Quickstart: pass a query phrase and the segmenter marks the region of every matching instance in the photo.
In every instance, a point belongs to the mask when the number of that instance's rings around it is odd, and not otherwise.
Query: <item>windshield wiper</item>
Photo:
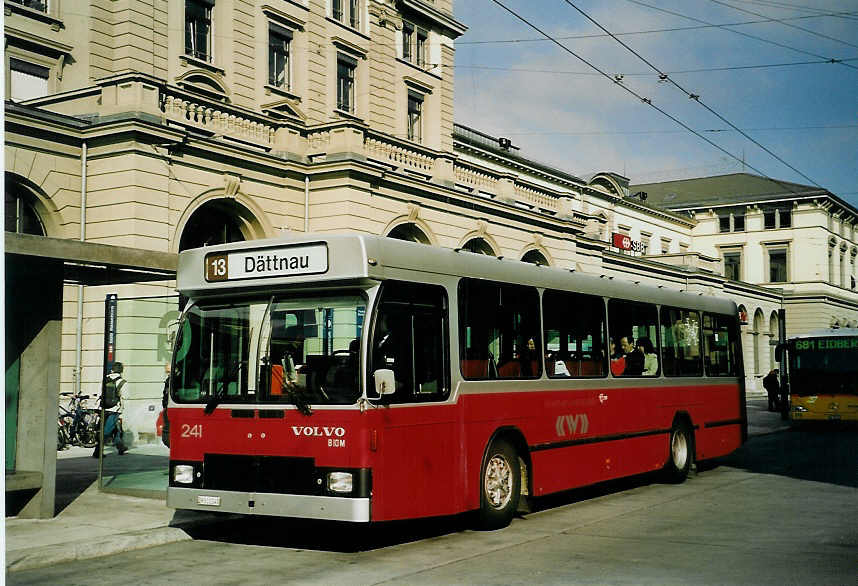
[[[213,394],[211,398],[207,403],[204,409],[204,414],[209,415],[213,412],[220,403],[228,387],[227,382],[237,375],[241,367],[242,363],[240,360],[231,370],[228,375],[222,378],[217,389]]]
[[[310,407],[310,402],[303,391],[299,390],[301,388],[296,386],[292,387],[287,387],[284,382],[282,387],[289,399],[296,407],[300,413],[306,416],[310,416],[314,413]]]

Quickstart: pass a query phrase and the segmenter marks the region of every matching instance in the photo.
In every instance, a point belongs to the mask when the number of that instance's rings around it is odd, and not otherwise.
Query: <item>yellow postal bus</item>
[[[790,413],[792,421],[858,421],[858,328],[821,329],[788,341],[789,363]]]

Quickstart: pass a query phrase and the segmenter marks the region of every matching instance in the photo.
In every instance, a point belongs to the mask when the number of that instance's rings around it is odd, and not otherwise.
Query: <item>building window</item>
[[[360,13],[359,4],[358,0],[349,0],[349,18],[350,26],[355,29],[360,29]]]
[[[764,229],[768,229],[791,228],[791,209],[776,209],[764,210]]]
[[[26,197],[18,191],[22,191],[14,185],[10,186],[8,182],[5,194],[5,231],[21,234],[27,234],[43,236],[46,235],[42,222],[32,205],[28,202]]]
[[[732,231],[736,232],[745,231],[745,219],[744,214],[734,214],[730,217],[732,217],[733,223],[733,227]]]
[[[185,0],[185,50],[186,54],[209,63],[212,59],[211,43],[212,9],[214,5],[213,0]]]
[[[412,46],[414,39],[414,25],[404,21],[402,32],[402,55],[404,60],[411,62],[414,54]]]
[[[38,11],[47,13],[48,9],[48,0],[6,0],[16,4],[21,5],[27,8]]]
[[[737,252],[732,252],[728,253],[724,253],[724,275],[727,279],[737,281],[741,280],[741,253]]]
[[[355,29],[360,29],[361,21],[360,15],[361,9],[360,4],[360,0],[331,0],[331,14],[333,19],[340,23],[345,24]]]
[[[671,241],[670,239],[662,238],[661,241],[661,250],[662,254],[668,254],[669,252]]]
[[[424,97],[422,95],[412,91],[408,91],[407,120],[407,138],[412,141],[421,142],[423,137],[422,128],[423,123],[422,114]]]
[[[421,29],[417,29],[416,36],[416,64],[420,67],[425,67],[427,64],[428,32]]]
[[[680,251],[680,253],[684,254],[688,253],[689,249],[689,244],[685,243],[680,243],[679,245]]]
[[[337,69],[337,109],[353,114],[355,110],[354,97],[355,72],[357,65],[357,61],[350,57],[341,54],[338,56]]]
[[[771,249],[768,251],[769,263],[769,282],[776,283],[787,282],[787,250],[783,248]]]
[[[10,99],[14,101],[21,101],[41,97],[48,95],[50,70],[46,67],[38,65],[12,58],[10,58]]]
[[[836,274],[834,261],[835,259],[835,249],[833,245],[829,245],[828,256],[828,280],[831,284],[835,284],[835,276]]]
[[[291,31],[282,27],[272,24],[269,28],[269,85],[286,90],[290,89],[290,45],[292,37]]]
[[[645,255],[650,253],[649,248],[650,250],[651,240],[652,234],[642,233],[641,234],[641,241],[643,248],[643,254]]]
[[[731,224],[729,215],[723,215],[719,217],[719,231],[722,233],[726,233],[731,231]]]

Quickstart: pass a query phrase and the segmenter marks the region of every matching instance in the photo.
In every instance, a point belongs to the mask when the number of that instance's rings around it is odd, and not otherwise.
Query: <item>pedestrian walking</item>
[[[768,411],[774,412],[778,411],[780,390],[780,384],[778,378],[779,369],[773,369],[764,377],[762,382],[768,396]]]
[[[96,459],[102,451],[103,441],[109,438],[116,448],[119,455],[123,455],[128,450],[123,441],[123,433],[121,420],[122,404],[122,392],[127,391],[128,385],[122,375],[124,368],[121,362],[115,362],[112,367],[111,372],[107,375],[107,379],[101,399],[104,410],[104,437],[99,437],[92,456]]]

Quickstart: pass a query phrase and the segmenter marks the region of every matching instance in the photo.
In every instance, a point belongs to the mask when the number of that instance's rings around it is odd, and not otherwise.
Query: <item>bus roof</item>
[[[598,276],[518,261],[366,234],[350,233],[320,233],[232,243],[182,251],[178,257],[177,291],[191,298],[234,295],[256,292],[289,289],[313,289],[348,286],[365,286],[392,278],[432,282],[432,275],[476,278],[586,293],[595,295],[698,309],[722,314],[737,315],[736,303],[723,298],[684,293],[661,287],[650,286],[606,276]]]

